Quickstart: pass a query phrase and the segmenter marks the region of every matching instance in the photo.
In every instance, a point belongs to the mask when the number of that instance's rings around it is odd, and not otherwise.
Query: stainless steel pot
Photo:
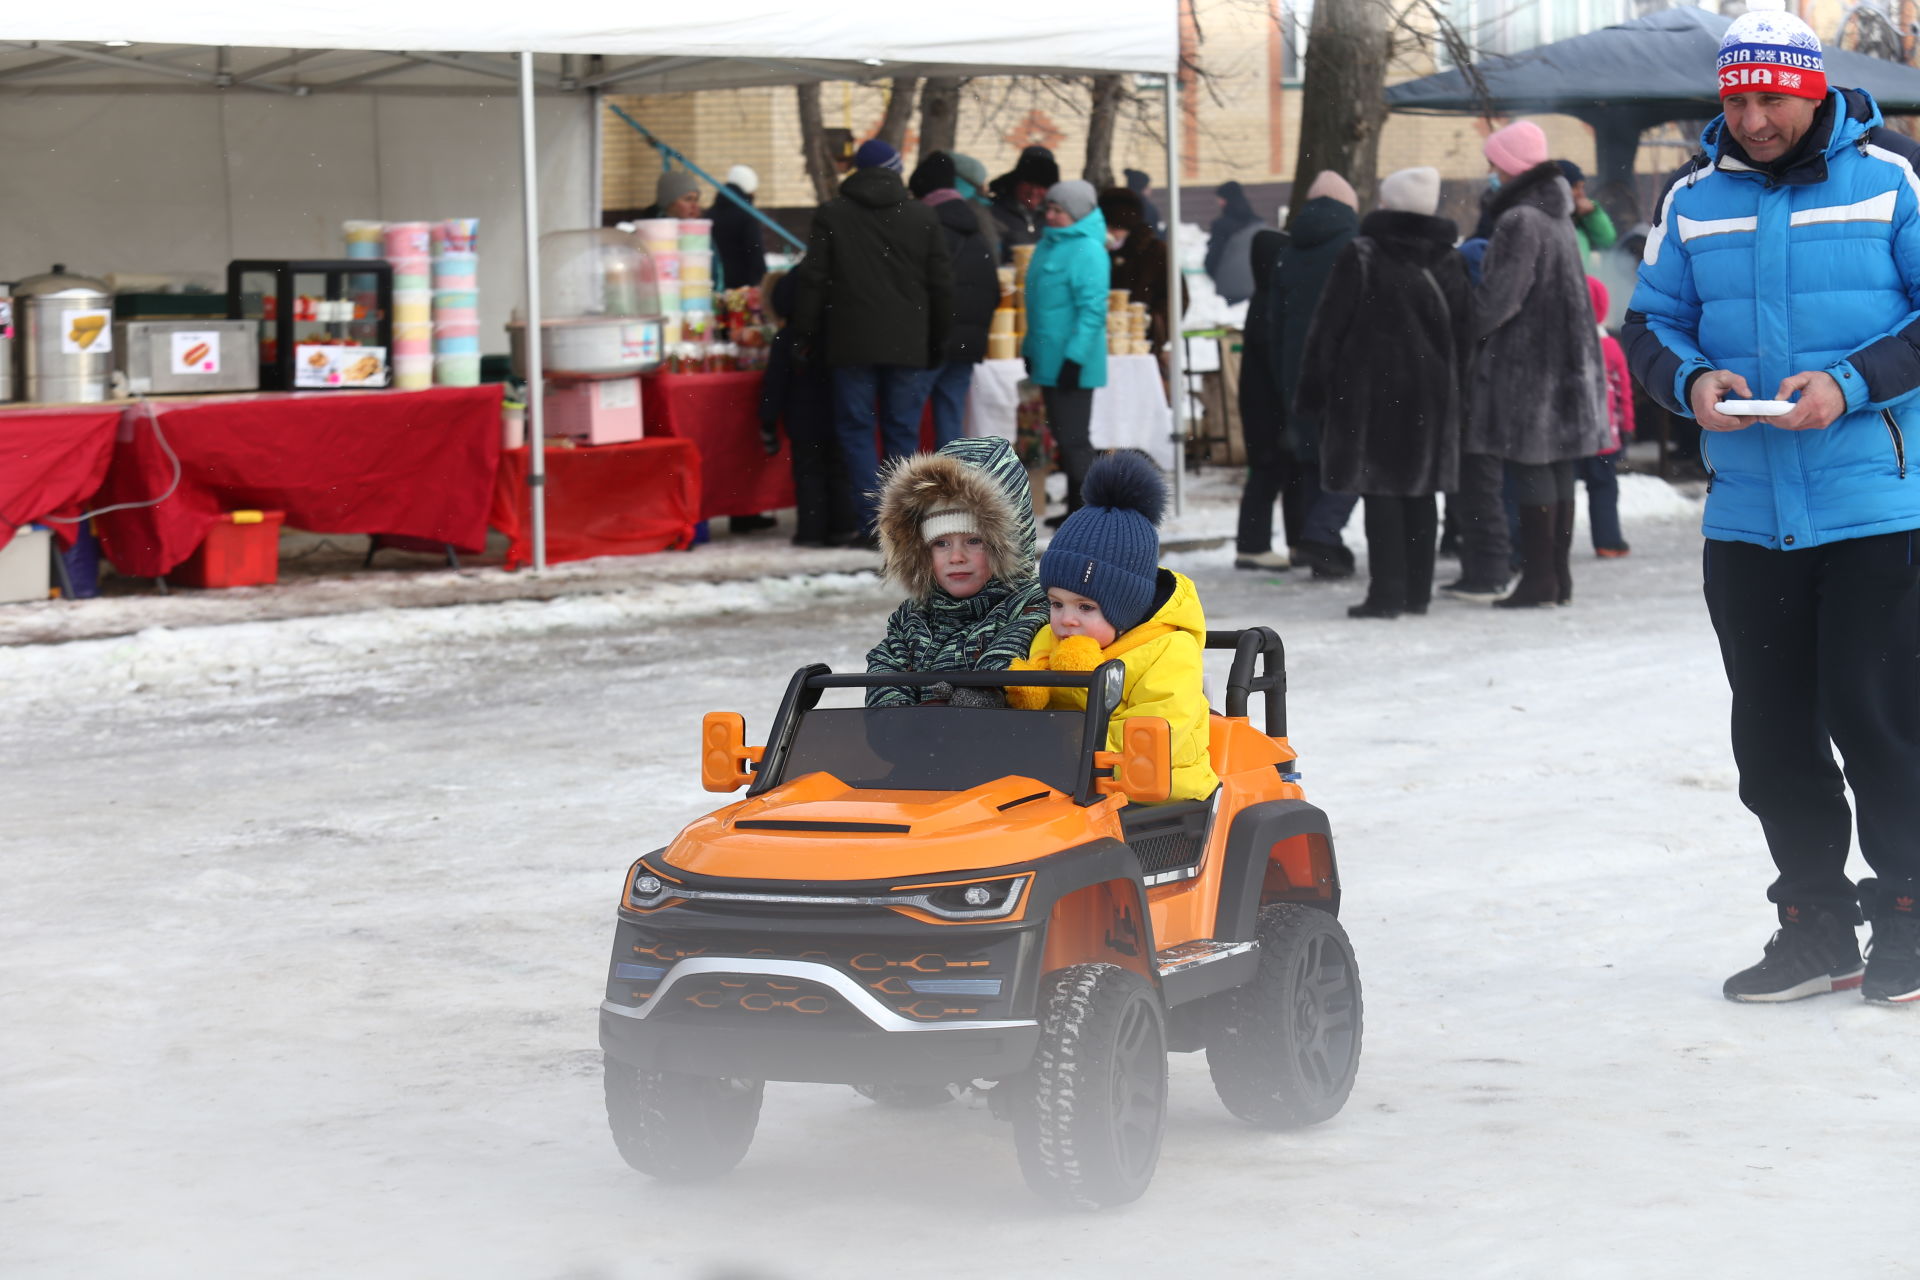
[[[542,321],[542,376],[567,379],[609,379],[630,377],[656,370],[663,360],[662,334],[663,318],[658,316],[630,316],[622,317],[587,317]],[[526,377],[524,320],[513,320],[507,326],[510,344],[510,364],[515,377]]]
[[[22,398],[28,401],[46,403],[99,402],[110,398],[113,357],[112,299],[109,288],[101,281],[67,272],[64,266],[56,265],[50,273],[27,278],[14,285],[14,310],[19,329],[16,344]]]

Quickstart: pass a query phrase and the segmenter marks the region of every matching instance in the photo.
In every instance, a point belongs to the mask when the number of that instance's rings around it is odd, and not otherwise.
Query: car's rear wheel
[[[953,1086],[948,1084],[913,1084],[892,1083],[888,1084],[860,1084],[852,1087],[863,1096],[883,1106],[898,1109],[926,1109],[945,1104],[953,1100],[955,1093]]]
[[[728,1172],[744,1157],[753,1140],[764,1092],[764,1081],[706,1077],[680,1073],[640,1071],[608,1055],[604,1059],[604,1085],[608,1123],[619,1152],[632,1168],[658,1178],[681,1181],[711,1178]]]
[[[1110,964],[1083,964],[1051,974],[1042,985],[1042,1033],[1033,1064],[1019,1084],[1013,1114],[1017,1149],[1023,1174],[1034,1191],[1064,1206],[1091,1208],[1126,1203],[1139,1197],[1151,1182],[1158,1160],[1165,1123],[1167,1072],[1164,1018],[1158,994],[1140,975]]]
[[[1360,982],[1351,944],[1338,920],[1324,911],[1297,904],[1276,904],[1263,909],[1259,917],[1260,964],[1252,982],[1212,998],[1219,1004],[1207,1039],[1207,1060],[1216,1091],[1228,1110],[1247,1123],[1273,1129],[1292,1129],[1323,1122],[1342,1109],[1354,1085],[1361,1049],[1363,1012]]]

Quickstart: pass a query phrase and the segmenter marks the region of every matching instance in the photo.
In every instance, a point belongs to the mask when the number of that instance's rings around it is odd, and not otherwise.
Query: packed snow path
[[[1214,626],[1277,625],[1289,646],[1292,727],[1310,797],[1331,813],[1367,1007],[1361,1074],[1347,1110],[1322,1128],[1278,1136],[1242,1127],[1215,1101],[1201,1055],[1175,1055],[1165,1157],[1144,1201],[1104,1216],[1058,1216],[1021,1184],[1008,1130],[976,1103],[917,1113],[887,1111],[840,1087],[771,1085],[755,1149],[731,1178],[688,1188],[653,1183],[623,1166],[604,1127],[595,1026],[620,875],[630,860],[721,800],[698,789],[695,728],[704,710],[739,709],[758,742],[791,669],[809,660],[854,669],[894,601],[869,577],[284,621],[0,651],[0,864],[8,907],[0,916],[0,1267],[9,1277],[935,1277],[1887,1275],[1910,1267],[1920,1012],[1869,1008],[1849,994],[1778,1008],[1727,1005],[1719,981],[1756,958],[1770,928],[1760,833],[1737,801],[1725,736],[1725,690],[1698,590],[1698,536],[1686,518],[1632,520],[1631,558],[1598,564],[1580,546],[1574,607],[1512,614],[1442,601],[1425,620],[1349,621],[1364,585],[1233,571],[1229,549],[1173,557],[1197,582]]]

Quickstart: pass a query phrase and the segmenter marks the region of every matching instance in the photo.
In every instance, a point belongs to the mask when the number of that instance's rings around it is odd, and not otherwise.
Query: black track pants
[[[1743,803],[1758,816],[1780,875],[1768,892],[1773,902],[1824,906],[1852,919],[1856,894],[1845,872],[1852,822],[1834,749],[1845,763],[1844,782],[1853,790],[1863,857],[1888,886],[1920,880],[1920,564],[1920,535],[1903,532],[1842,541],[1804,550],[1774,550],[1732,541],[1705,542],[1704,593],[1732,692],[1732,742]]]

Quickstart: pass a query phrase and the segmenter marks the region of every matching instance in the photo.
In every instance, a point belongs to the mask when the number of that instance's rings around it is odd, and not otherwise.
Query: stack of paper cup
[[[477,257],[470,249],[456,250],[453,245],[473,245],[473,235],[440,235],[437,228],[434,240],[443,249],[432,259],[433,281],[432,333],[433,381],[440,386],[478,386],[480,361],[477,280]],[[439,227],[477,225],[477,220],[463,219]]]
[[[686,313],[709,313],[713,310],[712,253],[710,249],[694,250],[683,248],[679,253],[680,293],[680,310]]]
[[[430,232],[431,251],[435,259],[447,254],[477,254],[478,218],[454,218],[432,224]]]
[[[385,256],[393,270],[393,340],[390,363],[393,371],[393,386],[402,389],[425,389],[433,384],[431,228],[426,222],[389,223],[384,234]]]
[[[384,257],[384,223],[379,221],[361,220],[350,220],[343,223],[347,257],[351,259],[369,258],[378,259]]]
[[[384,255],[384,222],[370,220],[348,220],[343,227],[347,259],[381,259]],[[372,275],[355,275],[348,278],[348,289],[359,316],[372,317],[376,314],[379,303],[377,277]]]

